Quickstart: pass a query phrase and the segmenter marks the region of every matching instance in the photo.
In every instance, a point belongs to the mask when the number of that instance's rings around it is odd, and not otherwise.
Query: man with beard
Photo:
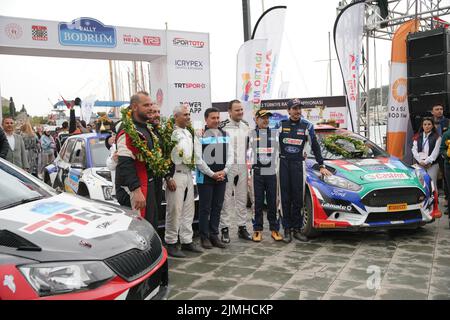
[[[147,126],[152,114],[152,100],[147,92],[142,91],[137,93],[130,98],[131,120],[131,128],[126,129],[125,122],[117,135],[118,163],[116,169],[116,186],[120,186],[129,193],[131,208],[140,211],[141,216],[151,223],[156,230],[158,226],[158,211],[155,192],[155,177],[150,167],[148,167],[145,161],[140,161],[137,156],[140,152],[131,134],[136,132],[139,139],[145,142],[147,149],[152,151],[154,144],[151,132]],[[122,201],[118,198],[122,205]]]

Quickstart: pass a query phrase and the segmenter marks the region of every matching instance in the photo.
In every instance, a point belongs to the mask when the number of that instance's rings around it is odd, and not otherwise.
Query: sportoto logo
[[[68,46],[76,46],[95,47],[112,48],[116,47],[117,42],[116,37],[116,31],[114,27],[105,25],[96,19],[86,18],[78,18],[69,23],[59,23],[58,29],[59,31],[59,41],[61,45]]]
[[[173,39],[173,44],[174,46],[189,47],[198,48],[202,48],[205,46],[205,42],[196,40],[190,40],[182,38],[177,37]]]
[[[5,26],[5,33],[10,39],[15,40],[21,38],[23,34],[23,31],[21,26],[15,23],[10,23]]]
[[[176,69],[195,70],[203,70],[203,61],[197,60],[191,60],[177,59],[174,64]]]
[[[385,173],[380,173],[368,174],[364,176],[365,181],[366,180],[372,181],[389,180],[406,180],[411,178],[406,174],[405,173],[387,172],[383,172]]]
[[[398,78],[394,83],[392,89],[392,94],[395,100],[399,103],[403,103],[406,101],[407,95],[407,80],[404,78]]]
[[[206,88],[206,84],[202,83],[174,83],[174,87],[176,88],[189,89],[204,89]]]

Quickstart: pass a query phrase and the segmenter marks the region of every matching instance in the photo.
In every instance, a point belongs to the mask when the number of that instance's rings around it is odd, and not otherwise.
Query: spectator
[[[55,142],[53,138],[50,134],[49,128],[45,128],[47,129],[44,129],[44,133],[42,136],[40,141],[42,150],[41,155],[42,163],[42,167],[44,167],[53,162],[54,158],[54,151],[56,147]]]
[[[116,143],[116,136],[113,132],[112,135],[108,136],[105,141],[105,145],[108,150],[110,151],[110,155],[108,157],[106,161],[106,165],[109,170],[110,170],[111,174],[111,179],[113,183],[113,190],[112,195],[116,195],[115,183],[116,169],[118,161],[118,155]]]
[[[437,187],[436,183],[438,174],[439,166],[438,162],[439,160],[439,151],[441,139],[434,125],[434,122],[432,118],[424,118],[422,121],[421,126],[418,133],[414,137],[412,152],[415,159],[419,166],[426,170],[432,179],[434,187],[437,191]]]
[[[62,124],[62,126],[61,130],[58,135],[56,139],[56,149],[58,153],[59,153],[64,143],[68,136],[69,138],[69,123],[66,121],[65,120]]]
[[[0,126],[0,157],[5,159],[7,156],[9,150],[9,146],[7,138],[5,133],[3,129]]]
[[[40,154],[40,144],[36,134],[35,134],[31,125],[28,120],[21,128],[22,136],[24,143],[30,170],[29,172],[35,176],[38,177],[39,164],[38,161]]]
[[[21,135],[14,133],[15,128],[14,125],[14,120],[10,117],[5,117],[3,120],[2,125],[6,135],[9,144],[9,148],[6,160],[25,170],[29,170],[29,166],[27,154],[25,148],[24,142]]]

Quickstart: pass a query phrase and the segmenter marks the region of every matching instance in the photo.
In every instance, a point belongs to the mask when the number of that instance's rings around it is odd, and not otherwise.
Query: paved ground
[[[171,293],[168,299],[235,299],[371,299],[450,299],[450,233],[447,216],[416,231],[354,233],[332,232],[306,243],[295,240],[288,245],[272,240],[269,232],[265,230],[261,244],[237,239],[237,229],[230,229],[231,243],[227,249],[214,248],[200,255],[190,254],[187,259],[169,259]]]

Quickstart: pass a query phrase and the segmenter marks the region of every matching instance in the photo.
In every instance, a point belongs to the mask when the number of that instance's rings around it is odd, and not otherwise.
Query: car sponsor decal
[[[123,210],[119,208],[105,205],[97,205],[75,198],[62,193],[57,201],[42,201],[40,204],[32,203],[5,210],[2,213],[2,219],[23,223],[25,225],[18,230],[28,234],[34,234],[38,232],[43,232],[55,236],[62,237],[77,236],[81,238],[88,239],[104,236],[117,232],[127,230],[133,218],[125,214]],[[57,202],[59,210],[49,210],[50,204]],[[76,199],[86,205],[76,206],[68,202],[75,202]],[[104,228],[96,228],[100,225],[108,226]],[[67,202],[62,201],[58,201],[60,199],[67,199]]]
[[[344,206],[346,205],[336,204],[326,203],[322,203],[322,206],[323,208],[337,211],[352,212],[353,207],[350,205]]]
[[[52,202],[47,202],[39,203],[33,206],[31,210],[31,211],[45,215],[49,215],[57,212],[62,211],[71,207],[71,205],[66,203],[55,201],[50,201]]]
[[[285,138],[284,137],[283,142],[284,144],[297,145],[301,145],[303,141],[304,140],[299,139]]]
[[[301,152],[300,151],[300,149],[296,147],[290,146],[288,146],[285,148],[286,152],[293,154]]]
[[[345,198],[347,194],[346,192],[341,190],[335,189],[334,188],[331,192],[332,197],[333,196],[337,196],[343,198]]]
[[[372,181],[391,180],[407,180],[411,178],[407,175],[407,174],[399,172],[380,172],[382,173],[378,173],[368,174],[363,177],[365,180]]]

